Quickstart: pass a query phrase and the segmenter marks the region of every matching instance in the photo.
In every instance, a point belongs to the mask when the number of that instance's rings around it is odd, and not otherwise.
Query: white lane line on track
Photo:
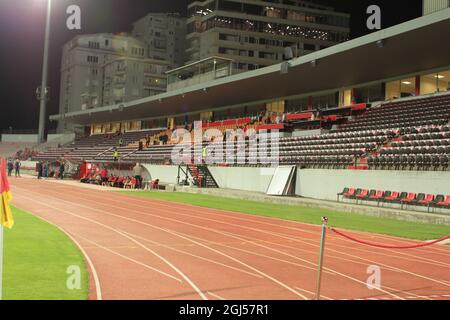
[[[128,198],[132,197],[134,202],[138,201],[148,204],[149,202],[168,207],[173,209],[174,206],[183,211],[195,212],[198,206],[171,201],[156,199],[140,199],[135,196],[124,195],[119,193],[121,197]],[[238,215],[248,217],[248,214],[237,212],[233,212],[233,218],[277,226],[313,234],[316,232],[299,228],[282,226],[259,221],[261,220],[280,221],[280,219],[271,217],[253,216],[254,220],[234,217]],[[387,239],[398,242],[410,244],[411,240],[385,235],[371,235],[363,232],[353,231],[352,232],[373,238]],[[303,222],[288,220],[281,220],[284,222],[302,226],[308,226],[314,228],[320,228],[320,226]],[[59,185],[60,189],[67,189],[74,193],[78,193],[74,189],[75,187],[79,189],[83,187],[79,184],[73,184],[69,186],[61,183]],[[229,212],[224,210],[211,208],[206,208],[210,211],[215,211],[218,216],[229,217]],[[433,253],[448,256],[450,256],[449,251],[441,248],[434,247]],[[421,252],[425,252],[429,253],[429,251],[425,251],[419,248],[420,249],[412,249]],[[192,208],[191,210],[183,207],[188,207]]]
[[[164,219],[177,222],[186,224],[191,225],[195,227],[204,229],[209,230],[213,232],[219,233],[217,230],[208,228],[204,228],[194,224],[190,224],[179,220],[173,219],[168,218],[156,215],[148,214],[144,214],[145,215],[150,216],[154,216],[161,219]],[[144,213],[134,210],[130,210],[129,208],[126,210],[135,212],[139,214],[143,214]],[[103,212],[107,214],[110,214],[108,213],[107,213],[103,210],[95,209],[95,210]],[[348,276],[344,275],[342,276],[344,276],[350,279],[358,280]],[[355,257],[362,260],[367,260],[360,257]],[[403,269],[396,268],[400,273],[402,270]],[[433,281],[435,279],[428,278],[428,280],[432,280]],[[139,220],[131,219],[138,222],[139,222]],[[75,204],[74,203],[66,201],[67,202],[73,204]],[[232,234],[227,234],[229,235],[227,236],[232,236]],[[383,291],[391,295],[393,294]],[[220,233],[222,234],[227,235],[226,233]],[[337,251],[339,253],[344,254],[344,253]],[[398,298],[400,298],[400,297],[393,295],[394,296]],[[76,205],[83,206],[83,205],[76,204]],[[391,266],[384,266],[388,268]],[[112,214],[114,215],[112,216],[118,216],[116,215]],[[274,234],[272,233],[268,232],[270,233],[268,234]],[[302,242],[300,241],[296,240],[298,241],[296,242]],[[88,207],[91,209],[93,208]],[[286,253],[281,252],[284,254]],[[116,205],[115,208],[117,207]],[[335,251],[337,250],[332,250]],[[74,193],[76,193],[75,191]],[[60,200],[59,198],[58,200]],[[62,201],[64,201],[63,199]],[[85,205],[84,207],[86,207]],[[162,209],[161,211],[163,211]],[[351,254],[350,256],[352,256]],[[393,268],[395,267],[391,267]],[[332,271],[334,271],[333,269]],[[408,271],[407,273],[409,273]],[[413,272],[412,274],[414,274]],[[343,274],[339,274],[341,275]],[[391,289],[390,287],[389,289]],[[294,240],[295,242],[295,239]]]
[[[297,287],[293,287],[296,289],[301,291],[312,295],[312,298],[311,299],[315,298],[316,294],[314,292],[307,290]],[[327,300],[334,300],[322,294],[320,296],[321,298],[325,298]]]
[[[297,238],[289,237],[283,235],[275,232],[271,232],[254,228],[239,225],[228,223],[218,220],[211,219],[205,218],[184,214],[178,212],[178,214],[187,216],[204,220],[208,220],[223,224],[229,225],[236,226],[247,229],[280,237],[287,240],[291,240],[309,245],[309,246],[318,247],[318,246]],[[372,263],[383,265],[387,269],[394,272],[402,272],[406,273],[422,278],[442,284],[449,286],[446,282],[425,276],[399,268],[373,261],[370,261],[364,258],[329,248],[330,250],[339,254],[349,256],[353,258],[359,259],[367,262],[368,261]],[[337,259],[348,260],[340,257],[334,257]],[[163,219],[168,219],[164,217],[156,216]],[[112,200],[113,202],[117,202],[116,200]],[[137,205],[139,207],[143,207],[138,205]],[[168,220],[173,220],[172,218]],[[76,191],[73,193],[77,193]]]
[[[226,300],[226,299],[218,295],[208,291],[207,294],[208,294],[213,297],[219,300],[223,300],[222,301]]]
[[[284,226],[277,224],[269,223],[264,221],[260,221],[261,219],[268,220],[279,220],[278,218],[258,216],[255,216],[255,218],[261,218],[253,220],[243,218],[235,217],[237,215],[248,216],[248,214],[237,212],[233,212],[233,216],[232,218],[240,220],[269,225],[280,227],[312,234],[316,234],[316,232],[309,230],[294,227]],[[135,196],[131,196],[139,202],[147,203],[152,202],[162,206],[170,207],[174,205],[177,206],[177,209],[190,212],[195,212],[196,205],[194,205],[157,199],[140,199]],[[373,235],[358,231],[351,230],[352,232],[374,238],[388,239],[393,241],[402,242],[409,244],[414,240],[398,238],[390,236],[384,235]],[[288,222],[299,225],[303,225],[312,227],[316,228],[320,228],[320,226],[297,221],[289,220],[283,220],[284,222]],[[212,208],[206,208],[210,211],[215,211],[217,216],[229,217],[226,211],[218,209]],[[444,251],[440,248],[435,247],[436,251],[441,251],[435,253],[442,254],[439,252],[444,252],[448,257],[449,253],[448,249]],[[182,208],[182,206],[191,207],[195,210],[190,209]],[[130,196],[121,194],[121,196]],[[420,241],[414,241],[418,243]]]
[[[203,293],[188,277],[172,264],[164,258],[162,257],[152,250],[148,248],[135,239],[124,234],[114,228],[101,223],[91,219],[75,214],[66,210],[60,209],[43,202],[38,201],[32,198],[28,197],[22,195],[21,197],[41,204],[50,208],[79,218],[93,223],[101,226],[105,228],[113,231],[129,239],[134,242],[147,251],[153,254],[162,260],[167,264],[185,279],[189,284],[199,295],[203,300],[209,300]],[[71,204],[74,205],[74,203]]]
[[[160,244],[160,246],[176,252],[184,254],[190,256],[215,264],[240,272],[247,274],[251,276],[256,277],[261,279],[264,278],[260,275],[238,268],[225,264],[216,261],[200,256],[184,251],[173,248],[173,247],[162,244]],[[140,236],[123,231],[124,233],[129,235],[146,242],[153,243],[158,243]],[[192,244],[193,247],[196,244]]]
[[[157,215],[151,214],[147,214],[134,210],[126,208],[126,210],[135,212],[138,214],[148,216],[155,216],[155,217],[184,224],[193,226],[197,228],[203,229],[240,240],[241,241],[245,241],[247,240],[229,233],[225,233],[214,229],[202,227],[197,225],[174,219],[170,218],[162,217]],[[124,217],[120,215],[110,213],[104,210],[94,208],[80,204],[52,197],[58,201],[82,207],[102,213],[106,215],[114,216],[126,220],[156,228],[158,229],[158,227],[145,223],[139,220]],[[277,252],[284,255],[292,257],[296,259],[315,266],[316,264],[307,260],[303,259],[269,247],[254,242],[250,242],[255,245]],[[324,268],[324,269],[337,274],[361,284],[366,286],[366,283],[357,279],[329,268]],[[377,290],[392,296],[396,298],[404,300],[404,299],[386,290],[377,288]],[[388,289],[394,291],[399,291],[397,290],[386,286],[384,287]],[[115,209],[120,208],[120,206],[114,206]],[[214,249],[206,247],[211,250],[215,250]],[[296,291],[291,289],[289,290],[294,292]],[[167,231],[168,233],[167,229],[161,229]],[[297,296],[300,294],[296,292]]]
[[[318,266],[314,263],[309,261],[293,255],[275,249],[270,247],[265,246],[261,244],[255,243],[252,244],[265,248],[268,250],[276,252],[286,256],[294,258],[294,259],[302,261],[311,265]],[[364,286],[368,285],[364,282],[330,268],[324,267],[324,271],[328,271],[334,273],[335,275],[339,275],[343,277],[351,280],[360,284]],[[384,293],[403,300],[402,298],[390,292],[380,288],[374,288]],[[383,286],[386,288],[393,291],[394,292],[399,290],[392,288],[391,288],[387,286]],[[234,236],[228,235],[231,237],[236,237],[238,236]],[[206,241],[208,241],[204,239],[200,240]],[[199,239],[201,238],[197,238],[192,236],[194,238]],[[253,243],[250,240],[249,243]],[[217,243],[218,246],[221,243]],[[247,236],[243,236],[241,237],[245,237]],[[226,232],[225,235],[227,235]]]
[[[355,255],[332,249],[331,247],[326,250],[332,251],[336,253],[358,259],[375,264],[383,266],[387,269],[394,271],[406,273],[414,276],[428,280],[442,284],[446,286],[450,286],[448,284],[442,281],[432,278],[425,276],[399,268],[388,265],[378,262],[366,259]],[[275,232],[271,232],[245,226],[228,223],[218,220],[211,219],[198,217],[199,219],[208,220],[227,225],[236,226],[242,228],[275,236],[288,240],[292,240],[296,242],[303,243],[314,247],[318,247],[318,246],[299,239],[286,236]],[[195,217],[195,216],[184,214],[191,217]],[[163,216],[159,218],[164,218]]]
[[[40,219],[53,226],[68,236],[71,241],[77,246],[84,256],[91,270],[94,280],[96,296],[96,300],[103,300],[101,287],[97,271],[90,257],[78,241],[67,231],[63,228],[44,218],[39,216],[35,216],[39,219]],[[19,207],[16,208],[20,209]]]
[[[139,202],[148,204],[150,202],[155,202],[157,205],[170,208],[176,207],[178,211],[183,211],[193,213],[197,212],[191,209],[184,208],[181,206],[196,208],[196,207],[188,204],[184,205],[179,203],[173,202],[161,201],[165,203],[161,203],[160,201],[141,199],[137,197],[133,197],[133,205],[137,207],[148,208],[147,206],[141,206],[135,202]],[[450,267],[450,265],[438,261],[412,255],[404,253],[399,253],[391,251],[398,255],[409,256],[416,258],[413,260],[419,260],[418,262],[428,263],[433,264],[438,264],[443,267]],[[313,231],[290,227],[275,225],[271,223],[258,221],[261,219],[257,219],[257,222],[262,224],[275,226],[301,231],[306,233],[315,234],[315,232]],[[231,218],[246,221],[253,221],[248,219],[235,217],[235,215],[245,215],[241,213],[237,213],[233,212],[233,216]],[[185,215],[199,219],[209,219],[207,218],[201,217],[184,214]],[[207,211],[225,212],[221,210],[208,208]],[[114,199],[110,199],[111,203],[112,202],[124,203],[122,201]],[[75,194],[81,194],[70,187],[70,191]],[[407,240],[397,239],[392,237],[388,239],[399,241],[405,241]],[[372,252],[367,250],[357,248],[359,249],[355,249],[362,252]],[[231,217],[223,214],[214,214],[216,215],[230,218]],[[388,256],[393,256],[381,252],[376,253],[378,254]],[[267,218],[274,219],[269,217],[261,217],[255,216],[255,218]],[[305,225],[316,227],[318,226],[312,225],[301,223]],[[342,245],[334,244],[336,246],[346,248]],[[376,237],[387,238],[387,237],[377,235]],[[224,222],[216,220],[210,219],[217,222],[222,223]],[[355,233],[359,233],[367,236],[366,234],[355,231]],[[66,186],[61,186],[61,189],[66,189]],[[431,260],[430,262],[422,261],[424,260]],[[396,270],[391,269],[392,271],[401,272]],[[182,213],[177,212],[177,214],[183,215]],[[208,213],[209,216],[213,215],[212,213]],[[336,238],[340,241],[345,241],[338,238]],[[343,258],[336,257],[336,259],[341,259]],[[413,259],[403,258],[406,260]],[[291,221],[299,224],[299,222]],[[389,269],[386,265],[385,268]],[[308,241],[308,239],[302,241]]]
[[[240,260],[230,256],[222,252],[195,241],[191,239],[187,236],[186,237],[181,235],[177,232],[167,229],[158,227],[138,220],[125,217],[121,215],[113,214],[104,210],[94,208],[90,207],[80,204],[52,197],[50,197],[64,203],[67,203],[73,206],[78,206],[86,208],[92,211],[100,212],[106,215],[117,217],[124,220],[130,221],[163,231],[170,234],[177,236],[194,243],[228,258],[250,269],[275,283],[279,285],[303,299],[308,300],[308,298],[300,293],[293,289],[289,286],[265,273],[249,265]],[[83,217],[67,211],[50,206],[42,202],[39,202],[60,211],[64,211],[69,214],[75,216],[88,220],[101,225],[108,228],[114,229],[114,228],[107,226],[88,218]],[[145,249],[150,250],[140,243],[136,242]],[[22,195],[21,197],[31,200],[33,199]],[[122,232],[115,230],[117,232],[122,235],[127,236]],[[206,301],[207,297],[202,294],[202,298],[204,296]],[[129,209],[126,210],[130,211]],[[130,238],[129,236],[126,237]]]
[[[181,283],[182,283],[182,280],[160,270],[150,266],[146,264],[129,257],[121,254],[115,251],[101,245],[78,234],[74,233],[73,234],[89,243],[114,255],[116,255],[126,260],[130,261],[143,267],[154,271]]]

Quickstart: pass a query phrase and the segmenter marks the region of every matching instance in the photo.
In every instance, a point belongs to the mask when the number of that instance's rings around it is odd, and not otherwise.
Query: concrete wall
[[[333,170],[305,169],[297,171],[296,194],[305,197],[326,200],[336,200],[336,194],[342,191],[343,187],[357,187],[361,188],[411,192],[450,195],[450,172],[416,171],[405,171],[363,170]]]
[[[450,195],[450,172],[417,171],[351,170],[297,169],[296,195],[308,198],[336,201],[336,193],[341,192],[344,187],[355,187],[373,189]],[[265,193],[272,179],[275,169],[271,168],[227,167],[211,167],[209,169],[221,188],[249,191],[261,192]],[[157,178],[164,183],[177,184],[178,166],[150,165],[144,165],[153,180]]]
[[[232,167],[209,167],[212,174],[221,188],[222,188],[261,192],[266,192],[266,191],[274,173],[275,169],[271,168],[254,168]],[[178,170],[178,166],[150,165],[144,165],[150,174],[152,179],[158,178],[163,183],[168,183],[175,184],[177,179]],[[182,175],[180,179],[185,179]]]
[[[2,138],[1,141],[4,142],[20,143],[35,144],[37,143],[37,134],[2,134]],[[75,134],[49,134],[47,137],[47,143],[58,143],[65,144],[70,142],[75,139]]]
[[[176,184],[177,180],[178,168],[178,166],[153,165],[143,164],[142,166],[147,170],[149,175],[151,179],[160,179],[160,183],[165,183]]]
[[[266,192],[274,173],[275,169],[273,168],[258,168],[236,167],[209,167],[212,174],[221,188],[233,189],[249,191]]]

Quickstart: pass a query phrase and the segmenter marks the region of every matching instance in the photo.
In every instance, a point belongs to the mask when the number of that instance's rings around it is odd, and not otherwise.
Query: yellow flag
[[[13,228],[14,222],[10,206],[10,203],[12,199],[12,196],[10,191],[9,184],[6,173],[6,162],[4,159],[0,159],[0,225],[1,225],[7,228]]]

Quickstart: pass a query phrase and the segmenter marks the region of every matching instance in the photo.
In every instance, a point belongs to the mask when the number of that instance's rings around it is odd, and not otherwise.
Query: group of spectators
[[[7,172],[9,178],[10,176],[11,178],[13,170],[15,173],[15,177],[20,177],[20,171],[22,164],[20,159],[18,158],[14,159],[16,160],[10,159],[8,159],[7,164]]]
[[[18,159],[22,160],[26,160],[30,159],[38,154],[38,152],[29,148],[25,148],[24,150],[20,150],[16,153],[15,158]]]
[[[100,170],[99,168],[93,169],[79,180],[83,183],[97,184],[98,185],[113,187],[128,189],[144,189],[143,174],[143,167],[138,162],[133,168],[132,172],[132,176],[121,176],[112,174],[108,175],[108,170],[106,166],[103,166]],[[159,179],[155,179],[157,180],[151,181],[151,187],[154,188],[159,185]]]
[[[64,179],[65,169],[65,165],[66,165],[64,161],[60,161],[58,165],[57,164],[57,169],[52,169],[48,161],[39,161],[36,165],[36,170],[38,174],[38,179],[53,177],[63,180]]]

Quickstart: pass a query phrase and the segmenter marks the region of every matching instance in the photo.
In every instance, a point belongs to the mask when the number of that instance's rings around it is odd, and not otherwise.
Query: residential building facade
[[[349,39],[349,14],[336,12],[332,8],[315,4],[311,2],[295,0],[274,0],[270,1],[248,0],[212,0],[200,1],[190,0],[188,6],[187,35],[187,64],[212,56],[217,56],[234,60],[237,72],[256,69],[283,61],[287,48],[292,48],[293,56],[300,56],[311,52],[329,47]]]
[[[169,61],[170,68],[176,68],[181,66],[185,63],[186,25],[186,18],[182,17],[176,13],[150,13],[133,24],[133,28],[132,35],[146,44],[146,48],[148,53],[148,57],[152,59]]]
[[[127,34],[118,34],[100,33],[102,34],[81,35],[76,37],[64,45],[61,66],[60,102],[60,114],[66,114],[72,112],[86,110],[141,98],[160,93],[166,90],[166,78],[165,73],[169,67],[166,61],[147,58],[147,45]],[[62,132],[68,129],[64,121],[60,121],[58,131]]]

